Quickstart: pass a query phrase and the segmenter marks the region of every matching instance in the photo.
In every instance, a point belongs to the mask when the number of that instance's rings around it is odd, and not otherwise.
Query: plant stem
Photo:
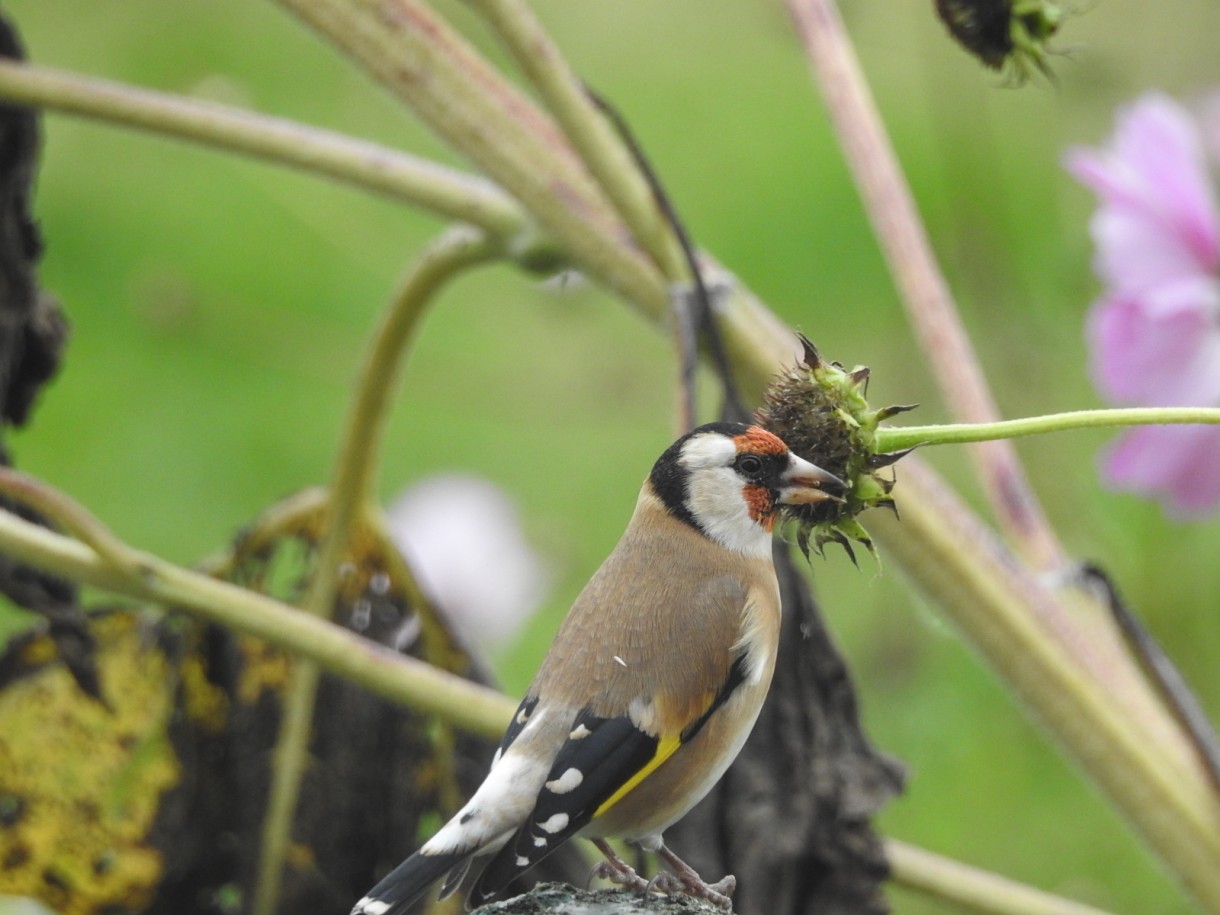
[[[373,339],[363,364],[333,473],[331,489],[332,511],[331,525],[340,541],[346,540],[346,529],[355,515],[355,506],[372,501],[378,460],[390,403],[397,390],[411,339],[425,310],[445,283],[464,270],[503,256],[506,250],[500,241],[465,227],[456,227],[446,232],[426,249],[405,276]]]
[[[883,126],[857,58],[833,0],[787,0],[809,60],[867,212],[924,353],[937,378],[942,395],[958,420],[971,423],[994,422],[1000,416],[961,320],[949,287],[938,265],[896,155]],[[1064,553],[1030,485],[1013,448],[1004,442],[986,442],[971,450],[993,512],[1016,546],[1038,569],[1047,570],[1062,566]]]
[[[34,477],[6,466],[0,466],[0,492],[17,502],[45,515],[47,519],[65,529],[110,564],[130,577],[139,578],[143,573],[140,554],[123,543],[94,515],[78,503]]]
[[[893,839],[887,839],[885,843],[886,853],[891,865],[893,882],[903,887],[982,915],[1108,915],[1102,910],[1044,892],[995,874]]]
[[[453,220],[470,223],[506,239],[534,234],[527,216],[513,200],[489,180],[372,143],[289,120],[27,64],[0,62],[0,98],[140,129],[299,168],[416,205]]]
[[[38,526],[5,511],[0,511],[0,552],[48,572],[142,602],[150,602],[191,611],[206,620],[265,641],[282,649],[311,659],[328,672],[360,684],[373,693],[479,734],[498,738],[515,710],[515,703],[495,691],[393,651],[265,595],[188,570],[124,544],[139,560],[142,575],[134,578],[81,543]]]
[[[881,453],[896,451],[916,446],[954,444],[1020,437],[1061,431],[1157,424],[1220,424],[1220,408],[1166,407],[1162,408],[1130,408],[1075,411],[987,423],[938,425],[878,428],[876,438],[877,450]]]
[[[520,0],[472,0],[471,5],[486,18],[524,73],[535,86],[565,135],[633,233],[636,242],[650,254],[668,281],[690,280],[681,250],[657,206],[650,189],[618,134],[590,99],[584,85],[545,30],[530,7]]]
[[[680,369],[682,397],[678,408],[680,432],[694,427],[698,416],[694,371],[698,362],[698,320],[683,289],[673,284],[689,285],[700,279],[692,275],[680,241],[620,131],[591,98],[588,90],[527,4],[519,0],[472,0],[470,5],[483,15],[539,94],[579,156],[632,233],[634,241],[649,255],[671,287],[675,348]]]
[[[934,600],[1008,684],[1011,690],[1061,741],[1207,910],[1220,912],[1220,804],[1193,756],[1188,754],[1176,728],[1170,745],[1154,737],[1104,682],[1095,678],[1080,656],[1087,646],[1074,646],[1049,637],[1040,622],[1061,596],[1016,564],[997,539],[972,516],[959,497],[920,462],[905,463],[901,483],[920,495],[913,503],[903,502],[901,523],[882,512],[870,528],[915,584]]]
[[[373,496],[376,467],[390,402],[397,390],[409,343],[427,306],[443,285],[463,270],[503,254],[503,247],[476,230],[460,226],[447,232],[424,252],[404,279],[374,338],[360,377],[328,492],[327,524],[314,561],[313,575],[304,605],[305,612],[324,619],[333,615],[340,570],[356,521]],[[252,909],[253,915],[272,915],[275,910],[301,782],[308,763],[308,748],[320,674],[319,665],[304,657],[296,660],[285,694],[281,727],[274,754],[272,788],[263,825],[259,870]]]
[[[334,43],[414,110],[443,139],[474,162],[530,212],[544,230],[558,240],[581,269],[654,317],[667,313],[669,305],[665,284],[657,268],[627,242],[629,233],[551,119],[517,91],[437,15],[417,0],[277,0]]]

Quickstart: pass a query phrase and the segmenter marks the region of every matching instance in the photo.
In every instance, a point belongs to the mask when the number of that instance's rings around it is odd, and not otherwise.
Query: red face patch
[[[762,455],[782,455],[787,453],[788,449],[784,442],[773,434],[757,426],[750,426],[747,431],[732,438],[739,453],[752,453]]]
[[[776,508],[771,491],[764,486],[748,485],[742,489],[743,496],[747,504],[751,519],[768,531],[772,530],[776,515]]]

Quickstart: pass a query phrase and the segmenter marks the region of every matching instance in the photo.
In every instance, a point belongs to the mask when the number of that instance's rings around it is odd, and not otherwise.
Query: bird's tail
[[[416,852],[400,864],[367,893],[352,909],[351,915],[399,915],[415,902],[439,879],[447,873],[453,872],[442,892],[442,897],[453,892],[468,868],[472,852],[429,854]]]

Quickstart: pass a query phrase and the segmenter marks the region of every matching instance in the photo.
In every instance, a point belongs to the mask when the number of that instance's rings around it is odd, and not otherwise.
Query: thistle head
[[[873,552],[872,540],[855,516],[872,507],[896,508],[891,493],[895,483],[893,475],[883,471],[910,451],[883,454],[876,451],[876,430],[881,421],[914,407],[903,405],[870,410],[866,397],[869,369],[862,366],[847,371],[839,364],[824,361],[812,343],[801,335],[804,352],[802,363],[779,372],[765,392],[757,417],[758,423],[784,440],[794,454],[811,461],[848,484],[844,497],[808,505],[784,506],[782,516],[795,529],[797,544],[808,557],[811,548],[821,554],[826,543],[835,542],[844,547],[854,563],[853,540]]]
[[[1006,72],[1010,81],[1015,84],[1023,83],[1037,71],[1049,78],[1052,74],[1046,61],[1050,52],[1049,41],[1058,31],[1064,18],[1063,8],[1052,0],[936,0],[937,13],[954,39],[984,64],[992,69]]]

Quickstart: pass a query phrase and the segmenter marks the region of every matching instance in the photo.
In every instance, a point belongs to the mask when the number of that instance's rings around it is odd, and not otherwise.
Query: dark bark
[[[344,913],[385,873],[410,853],[472,794],[486,773],[497,742],[462,733],[338,678],[324,675],[318,692],[310,750],[311,762],[301,788],[292,833],[294,849],[285,868],[278,911],[300,915]],[[209,730],[206,721],[183,714],[172,729],[175,749],[186,771],[178,789],[164,797],[153,843],[165,852],[166,869],[149,912],[171,915],[208,915],[245,910],[254,888],[260,854],[261,830],[272,779],[270,763],[280,726],[283,694],[279,680],[288,660],[281,652],[210,626],[188,652],[203,661],[208,681],[225,694],[228,713],[223,729]],[[354,539],[364,545],[347,557],[353,570],[346,578],[331,618],[342,624],[359,615],[368,622],[361,634],[483,684],[491,680],[482,664],[461,645],[433,606],[412,606],[388,553],[394,546],[365,531]],[[319,519],[242,558],[233,580],[255,590],[274,591],[270,582],[288,580],[295,592],[304,581],[316,540],[309,536],[302,552],[298,539],[321,531]],[[563,849],[512,889],[519,893],[540,880],[583,881],[589,872],[574,848]],[[185,689],[178,705],[185,710],[197,705]],[[252,696],[252,684],[270,685]],[[287,574],[276,562],[289,562]]]
[[[37,269],[43,248],[40,233],[32,212],[32,196],[41,143],[38,111],[29,107],[0,103],[0,465],[12,466],[4,441],[8,428],[26,424],[40,389],[57,372],[68,333],[67,323],[55,299],[40,289]],[[100,698],[97,676],[91,664],[90,639],[76,601],[77,589],[70,583],[0,556],[0,592],[18,605],[45,617],[45,629],[55,640],[64,659],[80,686],[95,698]],[[0,12],[0,58],[25,59],[21,41],[12,23]],[[1,496],[0,507],[35,523],[46,525],[46,518]]]

